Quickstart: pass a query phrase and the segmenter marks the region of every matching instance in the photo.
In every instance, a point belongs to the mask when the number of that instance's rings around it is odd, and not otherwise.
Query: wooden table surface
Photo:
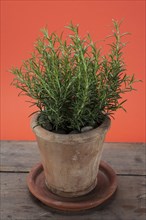
[[[31,167],[40,162],[39,153],[36,142],[16,141],[2,141],[1,144],[1,216],[1,220],[77,220],[144,220],[146,216],[146,146],[142,143],[104,143],[104,150],[102,159],[111,165],[114,170],[116,171],[118,179],[118,190],[113,200],[105,206],[101,208],[95,208],[91,210],[78,213],[59,212],[44,205],[30,194],[26,182],[26,177]]]

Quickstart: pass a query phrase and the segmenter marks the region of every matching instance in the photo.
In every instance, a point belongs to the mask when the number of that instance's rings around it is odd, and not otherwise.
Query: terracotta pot
[[[97,175],[102,152],[104,139],[107,132],[110,126],[110,119],[107,117],[101,125],[97,128],[84,133],[76,134],[57,134],[44,129],[40,126],[36,126],[37,122],[38,114],[36,114],[32,117],[31,126],[35,134],[37,139],[44,171],[46,180],[46,184],[49,189],[54,193],[61,196],[68,197],[75,197],[86,194],[92,190],[96,186],[97,182]]]

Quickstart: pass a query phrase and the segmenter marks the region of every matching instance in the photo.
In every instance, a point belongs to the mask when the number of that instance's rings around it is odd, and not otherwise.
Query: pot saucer
[[[50,191],[48,189],[45,183],[45,179],[44,172],[42,164],[38,164],[34,167],[32,169],[29,174],[27,178],[27,184],[30,191],[33,195],[34,196],[47,206],[61,210],[68,211],[79,211],[89,209],[101,205],[111,198],[115,192],[117,188],[117,182],[116,175],[113,169],[106,163],[102,161],[101,162],[99,167],[99,171],[97,176],[98,180],[98,184],[96,186],[92,191],[85,195],[74,198],[67,198],[56,195]]]

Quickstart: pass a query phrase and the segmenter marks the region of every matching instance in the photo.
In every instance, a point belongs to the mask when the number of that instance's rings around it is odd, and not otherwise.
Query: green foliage
[[[120,33],[120,23],[113,21],[113,34],[109,37],[113,37],[113,42],[109,45],[110,49],[109,52],[106,56],[102,56],[100,51],[92,40],[90,35],[88,33],[83,39],[79,35],[79,30],[78,25],[73,25],[72,22],[66,28],[70,29],[71,33],[68,37],[68,39],[63,40],[63,35],[58,36],[55,32],[48,34],[47,29],[42,29],[43,37],[38,39],[35,45],[35,50],[31,58],[23,62],[22,68],[12,68],[11,72],[16,76],[12,84],[21,90],[21,94],[29,96],[34,100],[32,104],[38,107],[41,116],[39,122],[43,126],[48,122],[52,123],[55,130],[61,129],[70,130],[75,129],[80,130],[81,127],[89,125],[92,126],[98,126],[104,119],[106,115],[112,116],[115,111],[120,108],[124,109],[123,105],[126,100],[123,100],[121,95],[134,89],[132,85],[135,82],[134,75],[130,76],[125,73],[125,65],[122,56],[123,54],[122,49],[126,44],[121,41],[122,37],[129,33]]]

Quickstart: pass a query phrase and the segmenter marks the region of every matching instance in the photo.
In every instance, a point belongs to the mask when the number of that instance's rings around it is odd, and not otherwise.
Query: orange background
[[[133,0],[129,1],[125,0],[121,1],[60,1],[31,1],[27,0],[19,1],[12,1],[3,0],[1,3],[2,7],[1,22],[1,44],[2,54],[1,59],[2,63],[1,74],[1,82],[2,86],[1,91],[1,139],[6,140],[33,140],[34,136],[30,128],[28,115],[35,109],[27,107],[30,105],[25,101],[28,97],[18,97],[18,90],[10,85],[13,77],[8,70],[13,66],[20,66],[22,61],[23,60],[28,58],[33,49],[33,44],[40,33],[40,29],[48,24],[49,31],[56,31],[60,33],[65,25],[69,24],[71,19],[74,23],[80,24],[80,31],[82,35],[89,31],[94,40],[100,40],[111,33],[111,22],[112,18],[119,20],[124,19],[122,27],[122,31],[127,31],[132,33],[132,35],[127,37],[129,43],[125,51],[125,61],[127,65],[127,69],[130,74],[135,73],[136,78],[143,80],[143,83],[137,83],[135,86],[138,91],[125,95],[128,101],[125,105],[127,112],[120,110],[115,114],[115,120],[112,120],[112,125],[105,141],[114,142],[145,142],[145,94],[144,90],[145,86],[145,25],[145,1],[139,0],[137,1]]]

